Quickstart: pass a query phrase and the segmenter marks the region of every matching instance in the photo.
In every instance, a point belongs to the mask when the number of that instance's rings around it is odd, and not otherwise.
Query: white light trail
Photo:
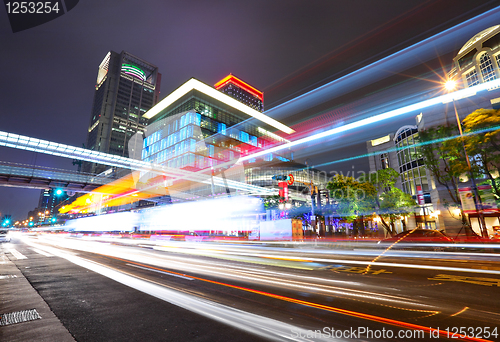
[[[320,336],[316,338],[300,338],[300,336],[307,336],[307,330],[266,317],[250,313],[208,300],[200,298],[170,289],[155,283],[140,279],[82,258],[59,251],[57,249],[48,247],[40,247],[48,250],[53,254],[80,266],[102,275],[137,290],[206,317],[259,336],[278,341],[327,341],[331,340]],[[300,331],[301,335],[296,336],[291,333]]]
[[[129,266],[142,269],[145,270],[163,274],[166,275],[172,276],[188,280],[194,280],[193,278],[185,276],[183,276],[167,272],[165,272],[158,270],[150,268],[144,267],[137,265],[127,263],[126,265]]]
[[[457,91],[439,96],[423,101],[399,108],[367,118],[341,126],[319,133],[265,150],[246,156],[240,158],[240,161],[244,161],[263,156],[267,154],[276,152],[302,144],[323,138],[336,135],[342,133],[372,124],[413,112],[438,104],[445,103],[475,95],[477,92],[498,87],[500,86],[500,78],[489,82],[480,84],[469,88],[462,89]]]

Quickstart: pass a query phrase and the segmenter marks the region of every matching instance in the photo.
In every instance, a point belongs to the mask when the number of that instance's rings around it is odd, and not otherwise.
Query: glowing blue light
[[[341,126],[313,135],[300,139],[240,158],[240,161],[244,161],[262,156],[295,146],[323,138],[339,134],[385,120],[390,119],[426,108],[434,105],[446,103],[456,100],[461,99],[475,95],[477,92],[498,87],[500,86],[500,79],[480,84],[473,87],[463,89],[413,104],[383,113],[364,119]]]

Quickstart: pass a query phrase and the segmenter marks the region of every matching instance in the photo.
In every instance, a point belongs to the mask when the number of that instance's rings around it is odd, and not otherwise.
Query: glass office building
[[[417,186],[421,186],[424,192],[429,192],[429,184],[426,169],[419,148],[416,144],[419,142],[417,126],[403,126],[396,132],[394,140],[397,150],[397,155],[402,188],[403,191],[413,196],[417,195]]]
[[[236,103],[232,98],[197,80],[191,79],[163,100],[144,116],[151,118],[142,140],[141,154],[135,156],[146,162],[163,165],[175,169],[181,169],[193,172],[201,172],[207,175],[219,174],[230,179],[245,182],[245,169],[250,164],[263,161],[290,162],[292,153],[270,153],[254,158],[251,155],[270,147],[287,142],[285,138],[273,132],[278,127],[283,127],[285,131],[291,129],[239,101]]]

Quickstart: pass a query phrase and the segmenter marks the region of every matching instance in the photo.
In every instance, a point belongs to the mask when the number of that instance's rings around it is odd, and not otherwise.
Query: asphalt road
[[[303,245],[288,248],[220,243],[153,242],[138,240],[103,238],[79,238],[50,234],[34,236],[21,236],[1,246],[77,341],[200,341],[329,340],[331,336],[347,341],[373,341],[500,340],[500,255],[489,251],[388,251],[373,248],[359,249]],[[16,252],[27,258],[17,259]]]

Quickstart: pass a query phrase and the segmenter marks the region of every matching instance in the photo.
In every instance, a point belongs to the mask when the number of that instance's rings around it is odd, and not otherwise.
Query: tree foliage
[[[468,168],[464,154],[462,142],[457,128],[446,126],[439,126],[426,129],[419,132],[420,140],[422,144],[419,150],[424,161],[426,167],[434,178],[436,182],[446,188],[455,206],[460,206],[460,201],[458,189],[461,175],[465,173]]]
[[[279,195],[271,195],[273,196],[268,196],[263,199],[264,208],[267,210],[278,209],[278,204],[279,206],[280,201],[284,200],[284,197],[280,197]]]
[[[368,179],[369,183],[373,185],[377,191],[377,196],[375,197],[376,213],[380,216],[382,225],[392,235],[396,234],[395,223],[400,217],[409,215],[414,210],[416,203],[412,196],[395,187],[394,186],[400,174],[395,170],[391,168],[386,168],[369,174]]]
[[[387,168],[357,179],[340,175],[336,175],[327,185],[327,189],[330,189],[331,197],[335,202],[338,215],[350,221],[354,220],[359,216],[371,217],[374,213],[380,216],[382,225],[390,234],[395,234],[395,221],[401,216],[409,215],[413,210],[415,206],[415,202],[411,196],[394,187],[394,185],[399,176],[398,172],[391,168]]]
[[[463,121],[464,133],[466,135],[465,142],[466,148],[469,155],[474,157],[472,160],[476,173],[487,176],[489,182],[492,186],[493,192],[500,199],[500,182],[498,179],[498,173],[500,169],[500,110],[488,109],[479,109],[468,115]]]
[[[422,145],[420,150],[426,166],[438,184],[444,186],[447,190],[453,203],[444,202],[445,206],[454,206],[461,209],[461,204],[458,191],[461,176],[465,175],[469,179],[471,172],[474,179],[480,179],[486,176],[497,198],[500,198],[500,182],[498,176],[500,168],[500,110],[494,110],[478,109],[466,117],[463,121],[463,136],[459,135],[458,127],[452,126],[446,126],[430,128],[419,132]],[[464,214],[462,215],[463,223],[467,224]],[[469,164],[467,163],[466,154],[469,158]]]

